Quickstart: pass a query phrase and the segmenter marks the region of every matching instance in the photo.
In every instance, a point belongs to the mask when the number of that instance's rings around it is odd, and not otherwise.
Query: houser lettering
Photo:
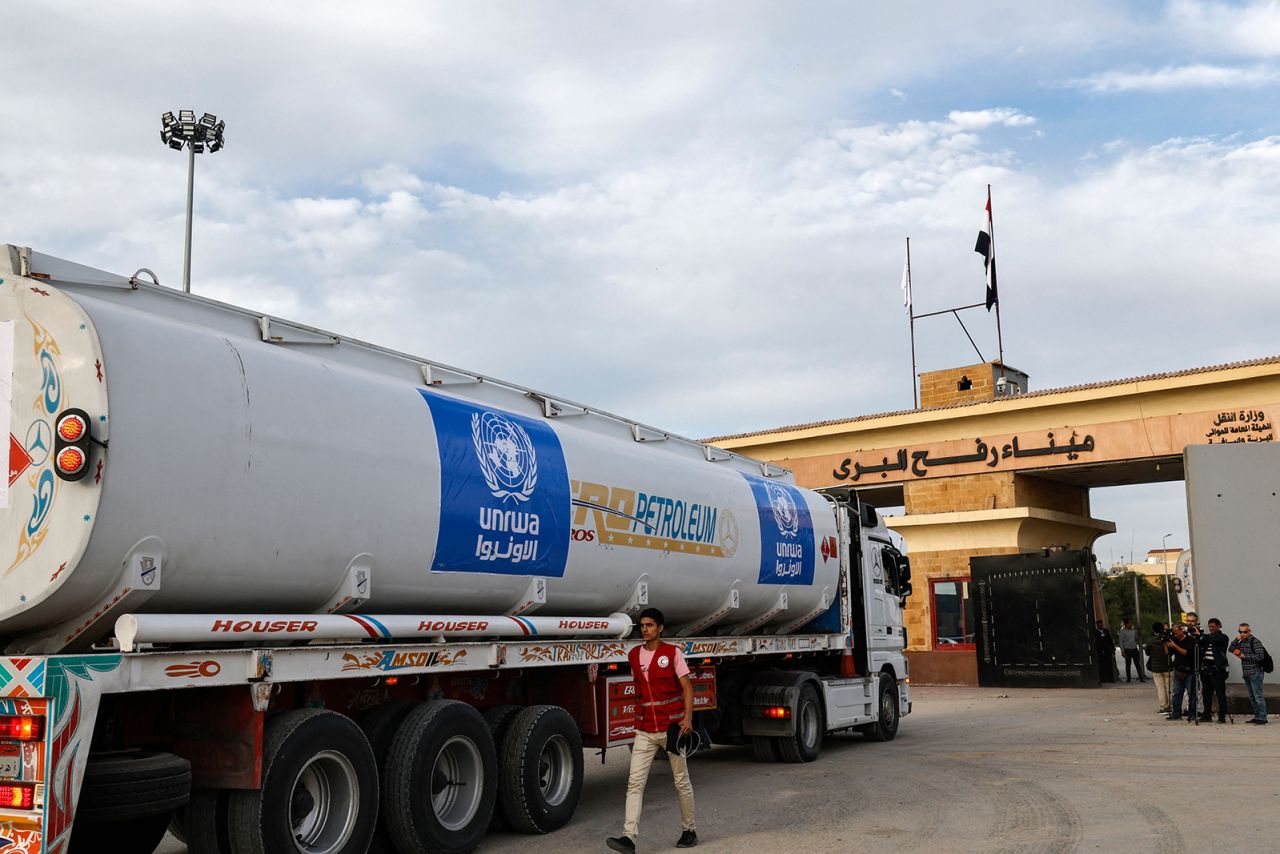
[[[218,632],[245,633],[250,632],[259,633],[296,632],[314,632],[318,626],[317,622],[308,620],[260,620],[256,621],[244,620],[239,621],[223,620],[215,620],[211,631]]]
[[[444,631],[450,632],[467,631],[482,631],[488,628],[489,621],[452,621],[439,620],[435,621],[421,621],[418,626],[417,631],[421,632]]]

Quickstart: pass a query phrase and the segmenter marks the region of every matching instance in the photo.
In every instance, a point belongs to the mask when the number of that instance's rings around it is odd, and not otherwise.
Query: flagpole
[[[999,295],[997,290],[995,305],[997,324],[998,352],[998,357],[1002,370],[1001,376],[1003,376],[1004,361],[1003,356],[1002,333]],[[994,264],[996,259],[995,250],[994,221],[993,209],[989,222],[991,233],[990,237],[992,248],[992,263]],[[991,185],[988,183],[988,197],[989,203],[991,198]]]
[[[908,308],[911,344],[913,404],[913,409],[919,409],[917,374],[916,350],[914,336],[914,309],[913,305],[910,260],[910,240],[909,235],[906,239],[906,267]]]

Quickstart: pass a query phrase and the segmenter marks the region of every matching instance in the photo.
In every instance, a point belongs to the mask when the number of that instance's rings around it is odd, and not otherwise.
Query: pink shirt
[[[673,666],[677,679],[689,676],[690,670],[684,657],[678,648],[676,648],[675,659]],[[649,650],[642,646],[639,651],[638,656],[641,669],[647,677],[648,673],[648,668],[654,657],[655,652]]]

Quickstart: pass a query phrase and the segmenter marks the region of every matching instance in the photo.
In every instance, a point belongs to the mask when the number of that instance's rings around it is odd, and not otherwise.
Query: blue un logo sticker
[[[472,438],[478,462],[489,490],[494,497],[500,499],[514,498],[519,502],[525,502],[530,498],[536,486],[538,473],[536,453],[529,435],[520,425],[511,420],[487,411],[471,414]]]
[[[775,521],[781,534],[788,537],[793,537],[797,535],[800,524],[799,512],[792,496],[789,491],[773,483],[767,483],[766,487],[768,491],[770,503]]]

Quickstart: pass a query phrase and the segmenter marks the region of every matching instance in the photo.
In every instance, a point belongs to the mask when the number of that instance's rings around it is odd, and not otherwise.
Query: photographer
[[[1212,720],[1214,701],[1216,696],[1218,705],[1217,722],[1226,723],[1226,682],[1228,671],[1227,651],[1229,640],[1221,630],[1221,621],[1212,617],[1207,624],[1209,631],[1199,638],[1200,670],[1204,708],[1199,720],[1206,722]]]
[[[1196,639],[1180,624],[1175,624],[1170,635],[1164,642],[1164,646],[1170,656],[1173,676],[1172,681],[1173,694],[1171,711],[1167,719],[1171,721],[1181,720],[1184,716],[1182,711],[1184,694],[1188,695],[1188,721],[1195,716],[1197,705],[1196,676],[1195,670],[1198,664],[1196,656]]]
[[[1152,626],[1151,640],[1146,644],[1147,665],[1156,687],[1158,703],[1158,713],[1168,715],[1171,710],[1171,664],[1170,655],[1165,643],[1170,635],[1164,624],[1156,621]]]
[[[1264,645],[1253,635],[1249,623],[1241,623],[1238,628],[1239,636],[1230,643],[1229,652],[1241,660],[1243,677],[1248,690],[1254,716],[1248,723],[1262,725],[1267,724],[1267,712],[1262,690],[1264,674],[1264,662],[1267,656]]]

